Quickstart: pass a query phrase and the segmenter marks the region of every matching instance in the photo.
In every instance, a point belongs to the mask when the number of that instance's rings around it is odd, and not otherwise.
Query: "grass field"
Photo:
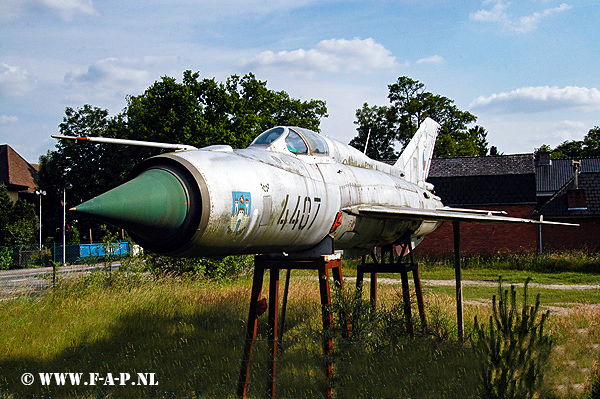
[[[57,292],[35,297],[26,296],[0,301],[0,398],[41,397],[137,398],[150,397],[231,398],[235,393],[242,352],[251,282],[249,277],[219,282],[196,279],[161,277],[114,272],[110,286],[101,272],[71,281],[64,281]],[[454,285],[440,285],[439,280],[452,280],[455,273],[449,265],[431,263],[421,267],[429,323],[436,335],[418,335],[414,339],[402,334],[386,334],[380,331],[366,332],[366,342],[338,342],[335,354],[335,379],[333,384],[335,398],[478,398],[481,361],[466,342],[464,346],[456,342]],[[464,286],[466,333],[472,332],[474,315],[484,321],[491,312],[490,298],[497,293],[497,275],[502,275],[507,287],[511,283],[522,283],[528,275],[543,286],[531,286],[529,295],[541,294],[542,306],[551,309],[548,328],[556,343],[545,374],[547,398],[589,398],[586,393],[600,358],[600,272],[580,271],[546,272],[474,265],[465,267],[463,279],[478,283]],[[322,398],[325,384],[321,346],[322,335],[317,280],[310,272],[293,273],[282,353],[278,359],[278,398]],[[110,384],[83,385],[43,386],[39,381],[39,373],[70,373],[82,373],[85,383],[94,372],[101,376],[130,373],[133,382],[138,373],[153,373],[158,385],[151,386]],[[259,337],[252,363],[250,397],[263,397],[267,378],[266,315],[259,319]],[[400,281],[381,279],[379,308],[391,315],[398,310]],[[586,289],[547,287],[556,284],[586,284]],[[36,379],[32,385],[24,385],[21,380],[23,373],[32,373]],[[350,267],[344,270],[344,276],[349,278],[356,272]],[[347,278],[347,287],[354,282]]]

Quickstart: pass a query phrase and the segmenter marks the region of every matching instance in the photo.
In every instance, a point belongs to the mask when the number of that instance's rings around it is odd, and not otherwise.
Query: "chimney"
[[[586,199],[586,189],[568,189],[567,194],[568,210],[587,210]]]
[[[578,161],[572,160],[572,164],[574,173],[574,184],[576,191],[579,187],[578,186],[578,179],[579,169],[581,166],[581,161]]]
[[[538,165],[541,166],[547,166],[551,165],[551,162],[550,153],[543,149],[541,149],[538,153]]]

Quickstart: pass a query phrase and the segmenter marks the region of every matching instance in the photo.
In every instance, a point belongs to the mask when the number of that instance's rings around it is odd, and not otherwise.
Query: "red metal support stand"
[[[333,367],[331,359],[333,348],[331,334],[326,333],[332,329],[333,317],[330,311],[331,297],[329,278],[331,269],[333,281],[343,289],[343,282],[341,268],[341,254],[323,255],[316,259],[304,259],[298,260],[281,257],[255,256],[255,266],[246,337],[238,384],[237,396],[241,398],[246,398],[248,392],[250,377],[250,366],[253,350],[257,336],[258,312],[258,304],[262,288],[265,270],[270,270],[268,317],[269,328],[268,337],[270,352],[270,357],[268,361],[269,378],[266,390],[266,398],[275,398],[278,347],[282,336],[282,332],[277,329],[283,328],[284,320],[279,321],[279,273],[281,269],[291,270],[295,269],[318,270],[324,336],[322,346],[326,357],[325,372],[327,379],[331,382],[333,378]],[[327,387],[326,398],[332,398],[331,386]]]
[[[371,287],[370,296],[373,307],[375,308],[377,299],[377,273],[401,273],[404,309],[404,313],[407,320],[407,328],[410,335],[414,334],[412,322],[412,315],[408,277],[408,273],[412,270],[416,296],[422,328],[426,330],[427,326],[426,316],[418,267],[418,263],[414,261],[410,241],[400,247],[399,257],[397,261],[394,260],[394,253],[398,247],[392,246],[381,247],[381,262],[378,262],[376,255],[372,255],[374,263],[366,263],[364,257],[362,264],[357,267],[357,288],[362,288],[365,273],[371,273]],[[410,262],[400,262],[405,255],[409,255]],[[389,258],[386,262],[386,260],[389,254]]]

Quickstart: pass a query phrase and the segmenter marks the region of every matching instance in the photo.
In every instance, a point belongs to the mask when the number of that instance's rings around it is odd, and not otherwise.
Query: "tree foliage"
[[[392,111],[390,107],[382,106],[374,106],[370,107],[366,102],[362,109],[356,110],[356,121],[358,134],[349,144],[354,147],[364,151],[366,144],[366,155],[373,159],[388,159],[397,158],[399,154],[396,150],[395,145],[396,140],[393,136],[388,134],[394,127]]]
[[[292,98],[285,91],[274,91],[267,88],[267,82],[258,80],[252,73],[242,76],[232,75],[223,83],[207,78],[201,79],[199,72],[184,71],[182,82],[177,82],[175,78],[164,76],[138,96],[129,96],[124,110],[115,116],[110,116],[108,110],[86,105],[77,109],[67,108],[59,130],[62,135],[83,136],[98,136],[170,143],[179,143],[202,147],[215,144],[228,144],[235,148],[245,147],[261,132],[275,125],[294,125],[319,131],[320,119],[328,115],[325,102],[321,100],[304,101]],[[160,149],[63,141],[58,141],[55,151],[50,151],[40,158],[39,186],[48,193],[46,202],[55,210],[44,215],[51,233],[62,224],[62,194],[66,183],[73,183],[73,189],[67,192],[67,203],[78,204],[121,184],[140,161],[165,151]],[[79,230],[87,232],[87,225]]]
[[[38,221],[35,211],[35,206],[21,199],[13,203],[5,186],[0,183],[0,246],[25,245],[35,243],[38,230]]]
[[[351,141],[351,145],[362,150],[366,142],[367,132],[371,130],[370,140],[374,145],[381,145],[382,148],[367,150],[368,155],[380,159],[384,158],[395,157],[399,155],[394,149],[394,144],[398,143],[401,148],[405,147],[416,132],[421,123],[429,116],[440,123],[441,127],[436,145],[434,156],[486,155],[488,151],[487,134],[484,128],[478,126],[468,129],[468,125],[476,121],[476,117],[471,113],[458,109],[452,100],[446,97],[427,92],[423,83],[406,76],[400,76],[396,82],[388,86],[389,92],[388,97],[390,105],[381,107],[364,104],[362,109],[356,112],[358,135]]]
[[[583,158],[600,156],[600,126],[596,126],[589,130],[588,133],[583,140],[569,140],[565,141],[553,149],[549,145],[543,144],[537,151],[542,151],[549,152],[552,158]]]

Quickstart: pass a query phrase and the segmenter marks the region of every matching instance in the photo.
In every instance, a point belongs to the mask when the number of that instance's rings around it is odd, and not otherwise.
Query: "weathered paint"
[[[145,178],[167,169],[183,187],[176,196],[177,203],[186,202],[189,206],[186,222],[187,226],[162,223],[160,229],[155,228],[155,208],[162,206],[172,209],[171,199],[165,199],[164,204],[130,195],[120,201],[120,207],[108,215],[103,209],[93,205],[113,202],[115,192],[106,193],[76,208],[76,210],[94,214],[115,224],[128,227],[141,244],[151,251],[180,256],[220,255],[238,253],[294,252],[307,250],[318,245],[328,234],[333,237],[337,249],[364,248],[393,242],[414,232],[425,233],[424,228],[433,225],[417,221],[400,222],[345,213],[343,209],[366,204],[435,209],[442,206],[440,199],[418,186],[403,179],[403,171],[396,167],[372,160],[353,148],[328,138],[319,137],[328,147],[328,154],[294,154],[286,147],[285,142],[289,129],[284,127],[285,134],[268,145],[252,145],[245,149],[234,150],[226,146],[214,146],[192,151],[177,152],[152,158],[138,167],[140,174],[115,191],[155,191],[155,186]],[[133,217],[131,210],[154,215],[146,218]],[[304,135],[317,133],[302,131]],[[180,199],[182,191],[185,195],[184,200]]]

